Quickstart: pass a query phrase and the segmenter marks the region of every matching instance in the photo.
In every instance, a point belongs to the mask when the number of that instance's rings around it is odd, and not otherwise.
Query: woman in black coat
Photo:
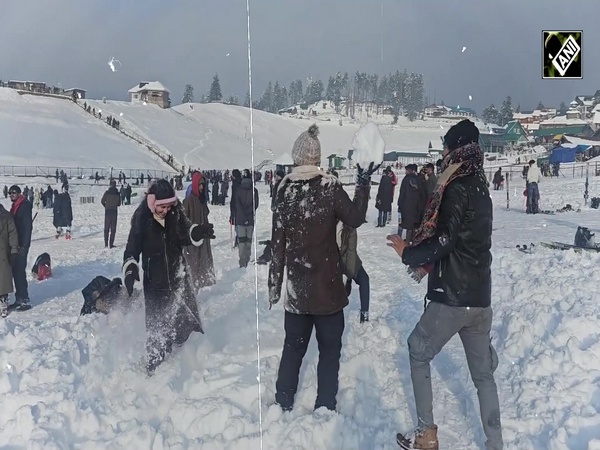
[[[73,217],[71,197],[68,192],[68,188],[63,188],[63,191],[60,195],[55,189],[54,194],[53,217],[53,224],[56,229],[56,233],[55,238],[58,239],[62,234],[64,228],[66,228],[66,238],[70,240],[71,234],[71,229]]]
[[[376,207],[379,211],[378,222],[377,227],[385,227],[387,223],[388,215],[391,214],[394,192],[394,187],[390,169],[389,167],[384,170],[380,183],[376,199]]]
[[[138,261],[142,261],[146,324],[148,362],[147,367],[150,375],[172,350],[173,344],[182,345],[194,331],[203,333],[199,312],[189,270],[183,252],[185,246],[201,244],[202,239],[212,237],[212,224],[200,226],[191,224],[187,218],[182,206],[169,182],[161,179],[151,185],[146,196],[132,217],[130,233],[124,255],[123,273],[125,285],[129,294],[133,292],[133,283],[140,280]]]

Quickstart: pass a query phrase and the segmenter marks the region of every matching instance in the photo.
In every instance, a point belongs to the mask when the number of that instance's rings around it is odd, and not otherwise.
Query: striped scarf
[[[437,182],[436,186],[428,203],[421,223],[415,234],[412,245],[413,247],[432,237],[436,234],[439,212],[445,190],[448,185],[455,180],[460,178],[478,173],[485,178],[483,170],[483,154],[478,143],[470,143],[449,153],[444,159],[442,163],[442,173]],[[417,267],[410,267],[407,269],[412,278],[419,283],[427,275],[433,270],[434,264],[426,264],[428,265]]]

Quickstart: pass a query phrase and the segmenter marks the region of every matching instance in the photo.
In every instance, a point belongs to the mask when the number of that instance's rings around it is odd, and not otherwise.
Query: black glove
[[[375,166],[373,162],[371,162],[367,170],[363,169],[357,164],[358,173],[357,178],[357,184],[362,185],[370,185],[371,175],[376,172],[380,167],[382,163]]]
[[[10,255],[10,261],[11,267],[15,267],[17,265],[19,257],[19,255],[18,253],[14,253]]]
[[[196,226],[191,230],[190,235],[193,241],[198,242],[204,239],[215,239],[214,228],[213,224],[209,223],[204,223]]]
[[[126,270],[124,279],[124,283],[127,290],[128,295],[131,296],[133,292],[133,288],[135,281],[140,281],[139,274],[139,269],[137,264],[133,263],[129,263]]]

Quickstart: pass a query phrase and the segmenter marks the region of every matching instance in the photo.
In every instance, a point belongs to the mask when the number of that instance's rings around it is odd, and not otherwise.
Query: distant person
[[[252,245],[252,240],[255,222],[255,213],[259,203],[259,199],[258,190],[253,187],[252,174],[248,169],[245,169],[243,174],[241,183],[232,202],[235,202],[235,225],[239,251],[239,262],[240,268],[246,268],[250,261]]]
[[[122,203],[120,194],[117,189],[115,180],[111,180],[109,189],[104,194],[101,200],[101,204],[105,209],[104,238],[105,248],[114,248],[114,245],[116,230],[118,215],[118,208]]]
[[[535,160],[530,160],[526,178],[527,182],[526,184],[527,186],[527,205],[526,214],[535,214],[539,213],[539,184],[542,178],[540,170]]]
[[[66,232],[65,236],[67,240],[71,240],[71,229],[73,217],[71,198],[68,191],[68,187],[64,187],[59,195],[56,191],[54,206],[53,207],[53,224],[56,229],[56,233],[55,238],[58,239],[62,234],[64,228]]]

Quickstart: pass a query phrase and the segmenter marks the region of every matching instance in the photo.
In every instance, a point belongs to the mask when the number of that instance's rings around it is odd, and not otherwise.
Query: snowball
[[[123,115],[123,113],[120,113],[121,118]]]
[[[469,100],[472,100],[472,96],[470,94],[469,96]]]
[[[382,162],[384,158],[385,144],[377,125],[372,122],[368,122],[356,132],[353,139],[352,146],[355,151],[353,157],[354,162],[365,168],[368,167],[371,162],[378,164]]]
[[[147,102],[144,101],[143,104],[145,107],[147,104]]]
[[[227,53],[226,55],[227,57],[230,56],[230,53]]]
[[[466,48],[467,47],[463,47],[462,50],[463,54],[465,52]]]
[[[121,62],[113,57],[110,58],[112,59],[108,61],[108,64],[112,72],[116,72],[121,66]],[[116,62],[118,65],[118,69],[117,66],[115,64]]]

